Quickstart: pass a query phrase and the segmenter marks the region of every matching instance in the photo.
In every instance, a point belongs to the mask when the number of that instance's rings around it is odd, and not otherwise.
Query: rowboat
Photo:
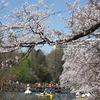
[[[59,99],[60,100],[61,100],[58,94],[56,92],[55,94],[55,89],[53,88],[45,88],[44,92],[42,93],[36,94],[36,96],[42,97],[40,96],[45,97],[49,97],[51,99],[49,100],[53,100],[53,98],[58,97]]]

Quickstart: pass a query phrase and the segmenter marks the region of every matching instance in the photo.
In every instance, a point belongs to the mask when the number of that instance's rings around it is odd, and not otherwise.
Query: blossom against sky
[[[64,11],[66,11],[61,13],[62,15],[67,17],[67,19],[70,15],[69,10],[68,12],[66,3],[71,3],[72,4],[77,0],[45,0],[44,1],[44,3],[46,3],[48,5],[53,5],[52,8],[53,8],[55,12]],[[21,7],[24,2],[28,2],[30,4],[38,4],[38,1],[38,0],[3,0],[1,1],[6,2],[8,3],[8,7],[4,10],[3,11],[4,13],[2,14],[6,14],[11,12],[14,8],[18,8]],[[50,24],[51,22],[50,27],[50,28],[54,29],[52,28],[59,30],[59,31],[64,30],[65,32],[69,32],[65,29],[67,28],[64,28],[64,23],[61,18],[57,17],[53,19],[50,19]],[[88,0],[80,0],[80,5],[84,6],[87,1]],[[43,0],[39,0],[40,1],[43,1]]]
[[[45,4],[46,3],[48,5],[52,5],[50,4],[54,5],[52,6],[55,12],[64,11],[66,10],[66,12],[61,13],[62,15],[67,17],[67,19],[70,15],[69,10],[68,12],[66,2],[69,3],[73,4],[75,1],[76,0],[45,0],[44,1]],[[38,4],[38,0],[7,0],[2,0],[2,2],[6,3],[4,2],[8,3],[8,4],[7,8],[4,9],[2,15],[6,15],[12,12],[10,11],[14,9],[14,8],[18,8],[22,6],[21,5],[25,2],[28,2],[30,4]],[[62,30],[66,33],[70,32],[69,31],[69,29],[65,28],[65,26],[64,22],[61,18],[56,16],[55,18],[49,18],[49,22],[51,22],[46,26],[49,26],[49,29],[55,29],[59,31],[63,31]],[[49,52],[52,50],[52,47],[50,46],[45,45],[45,46],[41,48],[44,52],[45,50],[47,54]],[[87,0],[80,0],[80,4],[83,6],[84,6]],[[40,2],[43,1],[43,0],[40,0],[39,0]],[[2,20],[5,21],[6,23],[6,20]]]

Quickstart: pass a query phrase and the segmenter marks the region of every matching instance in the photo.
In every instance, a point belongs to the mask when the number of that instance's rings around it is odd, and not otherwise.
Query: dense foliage
[[[53,79],[51,79],[55,82],[58,82],[59,78],[60,74],[61,76],[62,71],[62,67],[61,66],[63,65],[63,61],[61,60],[63,55],[63,53],[62,49],[57,49],[53,50],[48,56],[47,54],[47,66],[51,74]]]
[[[85,41],[77,41],[77,42],[72,44],[68,44],[64,51],[63,59],[65,62],[63,66],[63,72],[61,76],[60,75],[61,81],[60,79],[62,87],[69,88],[70,88],[72,92],[77,92],[75,91],[79,92],[90,93],[92,94],[92,99],[95,100],[99,100],[100,96],[99,93],[100,95],[100,40],[89,40]]]
[[[61,61],[63,53],[63,52],[61,49],[57,49],[53,50],[50,54],[46,55],[40,50],[37,50],[37,51],[33,49],[30,54],[29,57],[25,57],[20,60],[19,63],[10,68],[8,67],[10,66],[6,67],[0,69],[0,79],[1,81],[5,81],[10,80],[15,82],[17,81],[27,83],[45,82],[49,82],[53,81],[54,82],[59,82],[59,76],[60,76],[62,71],[62,67],[63,61]],[[53,62],[51,61],[52,59],[53,61]],[[56,60],[55,58],[56,55]],[[56,66],[55,68],[53,67]],[[5,77],[8,76],[7,78]],[[57,56],[58,55],[60,56]],[[5,62],[5,59],[4,60]],[[53,63],[54,62],[56,63]]]

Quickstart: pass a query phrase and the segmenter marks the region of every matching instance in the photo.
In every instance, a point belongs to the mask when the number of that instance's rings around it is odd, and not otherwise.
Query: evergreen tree
[[[44,54],[41,50],[37,50],[37,51],[33,49],[30,54],[29,57],[30,58],[32,63],[31,68],[32,70],[31,71],[32,75],[35,75],[36,76],[36,80],[40,82],[50,82],[51,78],[51,76],[47,68],[46,56]]]
[[[60,76],[62,72],[62,68],[63,62],[62,60],[63,50],[59,48],[58,48],[54,50],[49,54],[47,56],[47,63],[48,69],[50,72],[52,76],[52,80],[56,82],[60,81],[59,80],[59,76]]]

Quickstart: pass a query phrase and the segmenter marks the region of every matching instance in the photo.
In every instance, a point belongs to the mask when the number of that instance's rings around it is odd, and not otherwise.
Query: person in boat
[[[50,98],[50,100],[53,100],[53,97],[56,97],[58,95],[55,93],[55,89],[53,88],[45,88],[44,92],[43,93],[44,96],[49,96]]]
[[[53,88],[45,88],[44,93],[43,91],[44,96],[46,93],[51,94],[55,94],[55,89]]]

